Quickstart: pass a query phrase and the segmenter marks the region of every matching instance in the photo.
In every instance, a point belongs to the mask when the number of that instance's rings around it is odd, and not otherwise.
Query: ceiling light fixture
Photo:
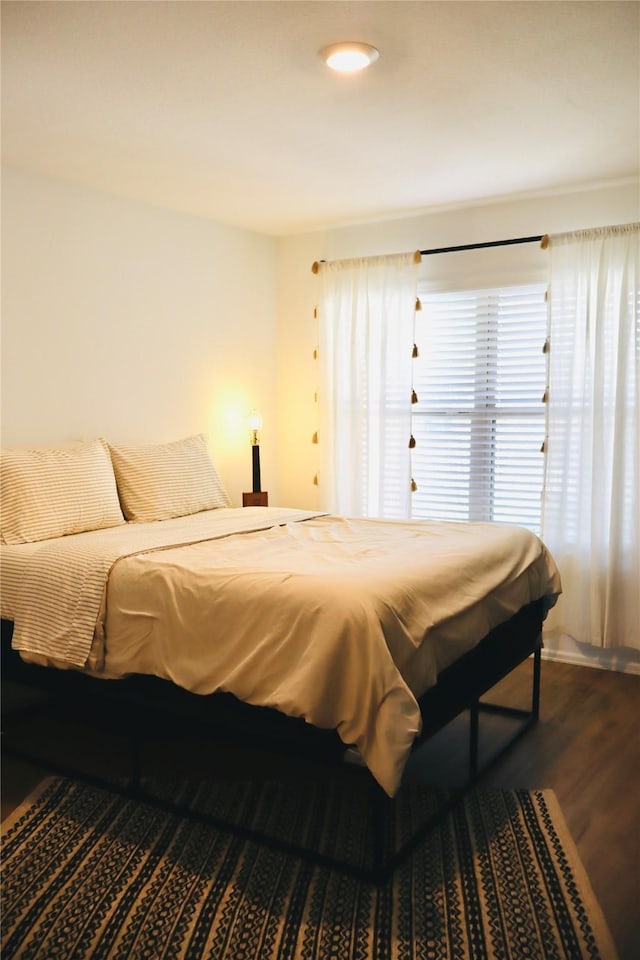
[[[340,72],[356,72],[370,66],[379,56],[379,51],[370,44],[354,41],[345,41],[328,46],[321,51],[321,56],[330,68]]]

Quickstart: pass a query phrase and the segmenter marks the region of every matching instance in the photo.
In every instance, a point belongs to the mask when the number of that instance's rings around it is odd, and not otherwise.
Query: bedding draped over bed
[[[251,704],[272,707],[321,727],[336,729],[345,744],[355,744],[374,777],[390,796],[396,792],[421,720],[416,698],[437,681],[437,674],[525,604],[545,596],[550,607],[561,590],[558,572],[542,541],[523,528],[497,524],[356,520],[280,508],[219,509],[157,524],[138,524],[64,538],[27,551],[12,547],[2,586],[11,585],[2,613],[15,620],[14,644],[26,660],[75,666],[109,679],[133,673],[156,674],[200,695],[224,690]]]

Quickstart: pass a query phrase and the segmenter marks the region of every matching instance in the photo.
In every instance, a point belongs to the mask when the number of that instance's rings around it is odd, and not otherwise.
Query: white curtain
[[[640,223],[554,236],[550,240],[549,332],[550,336],[547,451],[542,536],[559,566],[564,594],[548,619],[549,632],[568,635],[576,640],[603,647],[640,647]]]
[[[319,483],[323,508],[344,516],[406,518],[410,517],[410,455],[412,372],[412,353],[419,254],[405,254],[320,263],[318,270],[321,285],[319,306],[320,414],[320,460]]]

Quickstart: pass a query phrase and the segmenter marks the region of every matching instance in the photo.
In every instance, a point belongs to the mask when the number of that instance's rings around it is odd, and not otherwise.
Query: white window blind
[[[412,432],[417,444],[412,452],[412,473],[417,486],[412,499],[412,517],[469,521],[498,521],[522,524],[539,533],[544,459],[541,449],[545,438],[545,405],[543,401],[548,376],[544,349],[547,325],[545,286],[537,284],[443,293],[420,292],[422,310],[416,314],[416,340],[420,352],[414,363],[414,384],[419,400],[413,407]]]

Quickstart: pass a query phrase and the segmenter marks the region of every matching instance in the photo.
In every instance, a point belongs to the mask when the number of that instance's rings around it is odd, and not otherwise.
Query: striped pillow
[[[1,528],[3,541],[10,544],[32,542],[124,524],[124,518],[120,507],[114,473],[106,442],[100,438],[94,441],[63,448],[2,449],[0,461]]]
[[[230,505],[229,497],[208,454],[205,436],[202,434],[163,444],[139,446],[110,446],[121,504],[127,520],[145,522],[172,518]]]

